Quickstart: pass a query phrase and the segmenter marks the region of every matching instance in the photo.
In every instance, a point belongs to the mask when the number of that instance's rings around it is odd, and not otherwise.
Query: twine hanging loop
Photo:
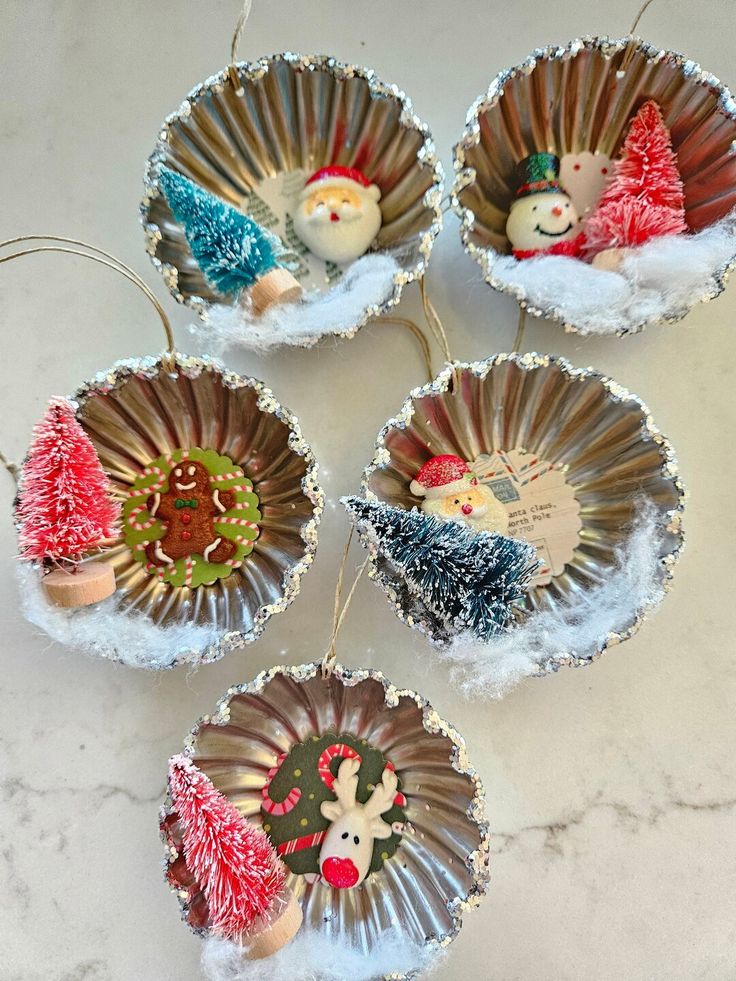
[[[340,606],[345,570],[348,556],[353,537],[353,528],[352,525],[344,548],[337,579],[334,604],[332,628],[329,642],[322,661],[322,679],[328,679],[332,674],[337,655],[336,646],[337,637],[343,625],[348,610],[359,582],[368,564],[370,556],[361,564],[341,610]]]
[[[243,95],[243,90],[237,70],[237,60],[238,50],[246,24],[252,9],[252,0],[244,0],[238,20],[235,27],[231,41],[230,56],[230,62],[228,66],[228,73],[232,84],[237,95]]]
[[[0,255],[0,264],[14,260],[24,256],[42,253],[58,253],[76,255],[98,263],[113,270],[135,285],[149,300],[160,318],[166,338],[167,352],[172,362],[175,356],[175,350],[172,326],[166,312],[158,299],[142,278],[131,268],[116,257],[102,249],[80,240],[63,236],[31,234],[0,241],[0,250],[16,244],[36,242],[64,243],[60,245],[39,245],[13,252],[7,255]]]

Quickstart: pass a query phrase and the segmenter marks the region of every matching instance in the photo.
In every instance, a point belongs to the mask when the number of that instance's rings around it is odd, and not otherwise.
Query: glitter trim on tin
[[[295,416],[278,402],[270,389],[256,379],[239,375],[212,359],[179,354],[120,360],[106,371],[100,372],[71,396],[78,404],[78,418],[92,439],[117,492],[123,494],[152,456],[177,446],[204,445],[242,459],[256,445],[248,475],[258,484],[264,471],[268,474],[269,491],[261,493],[261,503],[278,523],[270,543],[268,516],[264,517],[259,538],[245,565],[256,573],[253,579],[241,575],[242,569],[216,584],[191,590],[154,580],[133,559],[122,539],[111,544],[106,558],[115,565],[118,585],[115,598],[120,611],[136,611],[162,627],[192,622],[211,625],[220,638],[202,649],[183,648],[165,667],[186,663],[207,663],[259,638],[271,617],[285,610],[300,592],[301,580],[313,561],[317,546],[317,530],[324,506],[324,494],[318,481],[318,465]],[[269,472],[270,458],[293,462],[285,476]],[[289,512],[281,519],[278,515],[288,497]],[[104,656],[116,657],[114,650]]]
[[[235,65],[242,89],[234,93],[230,67],[194,87],[180,107],[163,122],[155,149],[146,164],[144,180],[145,189],[140,209],[149,256],[176,300],[194,309],[205,322],[211,303],[234,303],[234,297],[221,297],[206,288],[185,239],[176,234],[178,227],[161,207],[158,173],[161,164],[176,165],[178,152],[186,153],[187,133],[197,131],[198,160],[185,166],[213,192],[234,203],[236,197],[257,189],[260,179],[279,170],[290,171],[298,167],[345,161],[331,158],[335,151],[326,134],[321,142],[315,138],[314,121],[290,128],[289,121],[307,111],[290,101],[300,93],[304,101],[310,75],[326,74],[336,86],[359,79],[370,101],[378,106],[389,106],[388,114],[380,119],[381,132],[354,132],[354,119],[363,119],[362,108],[351,114],[349,100],[357,95],[356,85],[351,86],[344,108],[345,120],[331,126],[344,125],[353,146],[360,148],[363,142],[384,151],[383,164],[390,167],[398,133],[415,134],[416,146],[411,158],[416,166],[409,182],[404,171],[381,201],[388,213],[379,240],[398,262],[391,295],[384,303],[370,305],[345,336],[351,336],[371,319],[385,313],[398,304],[405,285],[424,276],[435,239],[442,226],[443,172],[427,125],[418,118],[408,97],[397,86],[382,82],[372,70],[346,64],[325,55],[306,56],[287,52]],[[269,115],[268,127],[281,143],[273,150],[258,140],[256,123],[240,120],[241,126],[253,127],[247,146],[254,159],[246,164],[241,147],[242,134],[233,121],[255,109],[244,101],[244,88],[251,86]],[[316,113],[333,112],[332,101],[323,95],[308,107]],[[372,161],[352,158],[348,163],[365,168]],[[200,129],[197,121],[200,110],[207,112],[205,125]]]
[[[736,100],[719,79],[679,53],[654,46],[633,35],[618,39],[586,37],[534,50],[522,63],[498,73],[484,93],[468,109],[464,131],[453,152],[455,177],[451,195],[452,207],[460,220],[460,235],[465,249],[480,266],[485,280],[492,288],[512,296],[530,315],[559,323],[568,333],[580,330],[553,301],[540,306],[529,302],[523,289],[495,277],[495,263],[508,249],[504,229],[511,193],[508,181],[516,159],[543,147],[528,141],[527,133],[543,133],[551,149],[554,132],[563,144],[555,149],[558,154],[588,150],[614,154],[623,137],[628,119],[646,98],[661,99],[677,108],[677,117],[691,146],[698,150],[683,170],[688,224],[698,231],[727,216],[736,207],[736,163],[731,162],[736,134]],[[633,327],[622,325],[619,334],[638,332],[655,323],[676,323],[695,305],[720,296],[736,263],[736,254],[713,272],[712,287],[690,298],[689,307],[669,317],[655,314]],[[626,85],[622,95],[625,112],[609,97],[616,80],[608,77],[617,61],[623,64],[628,60]],[[505,108],[505,136],[494,128],[493,144],[484,140],[488,115],[501,103]],[[527,105],[513,87],[533,74],[537,82],[535,105]],[[486,154],[482,162],[482,181],[495,189],[492,197],[481,188],[479,148],[485,145]],[[703,181],[703,160],[707,158],[713,171],[711,180]],[[576,58],[589,58],[587,70],[574,71]],[[560,84],[555,79],[558,65],[566,66]],[[732,135],[723,134],[726,121],[731,121]],[[606,118],[593,115],[603,104]]]
[[[370,956],[371,947],[380,943],[381,924],[387,916],[405,929],[415,943],[445,948],[460,931],[463,913],[477,906],[488,888],[490,840],[482,782],[468,759],[465,743],[456,728],[442,718],[424,696],[392,685],[380,671],[334,665],[330,679],[322,678],[320,662],[291,666],[278,665],[258,675],[252,682],[231,687],[219,701],[213,714],[202,717],[191,730],[184,749],[223,792],[229,795],[245,818],[260,822],[262,796],[256,771],[266,780],[268,765],[291,745],[324,731],[346,731],[386,750],[388,742],[407,797],[407,826],[395,855],[386,862],[392,868],[374,873],[360,888],[361,902],[355,903],[349,890],[334,890],[292,874],[288,883],[304,907],[306,927],[317,930],[346,932]],[[166,877],[179,902],[182,917],[199,935],[206,933],[201,897],[195,885],[184,890],[171,881],[171,867],[180,855],[170,836],[171,800],[167,795],[160,812]],[[438,740],[446,742],[446,754],[440,743],[431,750],[431,779],[427,774],[416,746],[423,741],[427,752]],[[450,829],[446,837],[437,831],[438,820]],[[241,780],[243,774],[253,771],[254,779]],[[397,973],[385,976],[397,979],[411,976]],[[375,915],[364,917],[365,910],[375,908]]]
[[[660,556],[658,573],[663,589],[668,590],[684,541],[682,521],[686,497],[673,447],[657,428],[645,403],[613,380],[591,369],[578,369],[559,356],[533,354],[498,354],[485,361],[448,364],[432,382],[412,391],[397,414],[386,422],[377,436],[374,455],[362,476],[362,490],[366,498],[406,508],[417,505],[409,490],[413,462],[407,455],[407,446],[415,447],[417,468],[425,458],[416,448],[431,437],[433,443],[426,451],[426,456],[449,452],[472,460],[479,450],[490,451],[504,432],[517,432],[522,419],[536,420],[527,426],[528,439],[535,444],[523,448],[542,454],[550,450],[537,446],[548,420],[560,421],[555,413],[543,412],[543,403],[532,404],[525,398],[548,399],[557,405],[567,385],[592,386],[587,398],[599,405],[602,394],[606,406],[596,417],[598,427],[622,425],[622,419],[634,412],[628,428],[636,427],[636,440],[655,446],[660,461],[633,479],[632,488],[639,478],[657,485],[657,505],[662,521],[665,553]],[[369,575],[383,589],[395,614],[408,625],[424,633],[432,643],[443,645],[449,641],[447,626],[412,606],[391,569],[379,559],[376,547],[366,532],[358,533],[371,558]],[[620,513],[620,499],[610,501],[599,487],[591,492],[582,513],[581,542],[600,541],[602,556],[611,550],[597,525],[626,522]],[[611,632],[597,651],[581,653],[558,651],[546,661],[540,673],[558,670],[561,665],[583,665],[598,657],[604,650],[633,636],[648,616],[647,610],[632,610],[630,622]],[[555,593],[546,593],[548,586],[532,587],[523,617],[538,608],[552,609],[562,586],[572,597],[579,588],[579,570],[572,576],[567,569],[555,581]],[[581,457],[591,449],[588,415],[578,412],[571,415],[565,459],[566,469],[575,468],[575,453]],[[604,580],[608,567],[598,558],[591,582]],[[436,431],[430,419],[451,420],[452,439],[446,429]],[[446,406],[420,408],[425,400],[448,402]],[[495,389],[488,379],[495,372],[502,374]],[[393,439],[401,444],[394,458],[390,446]],[[533,376],[540,371],[546,376],[546,386]],[[504,395],[497,413],[493,411],[501,390]],[[585,555],[592,563],[597,552],[593,549]],[[411,429],[411,437],[401,435]],[[607,507],[612,519],[606,519]]]

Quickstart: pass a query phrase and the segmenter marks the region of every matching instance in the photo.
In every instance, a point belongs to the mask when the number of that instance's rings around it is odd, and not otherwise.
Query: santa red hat
[[[338,165],[329,165],[319,169],[308,179],[302,192],[302,197],[307,196],[313,192],[315,184],[337,188],[347,188],[368,196],[377,202],[381,196],[381,192],[377,185],[372,183],[359,169]]]
[[[456,455],[446,454],[432,457],[421,468],[415,479],[411,481],[410,490],[414,496],[423,497],[428,500],[442,498],[455,493],[466,491],[470,486],[474,486],[479,482],[467,463]]]

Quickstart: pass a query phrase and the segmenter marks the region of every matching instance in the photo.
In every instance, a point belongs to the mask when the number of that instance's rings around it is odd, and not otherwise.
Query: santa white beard
[[[483,488],[486,499],[482,509],[476,506],[472,513],[466,516],[460,512],[449,515],[446,512],[443,499],[427,500],[422,502],[421,508],[424,513],[432,515],[446,521],[452,521],[464,524],[472,530],[477,532],[484,531],[504,534],[508,532],[508,516],[505,508],[495,497],[489,488]]]
[[[365,197],[361,209],[350,205],[343,205],[330,209],[315,210],[307,214],[306,202],[300,204],[294,218],[294,228],[298,236],[318,258],[340,264],[353,262],[367,251],[380,229],[382,221],[380,208],[376,202]],[[334,220],[331,214],[336,214],[339,220]]]

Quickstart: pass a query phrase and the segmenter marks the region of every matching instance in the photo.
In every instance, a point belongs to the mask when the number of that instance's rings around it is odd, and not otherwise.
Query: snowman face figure
[[[572,201],[564,192],[548,191],[519,198],[512,204],[506,226],[506,234],[513,248],[520,251],[547,250],[556,243],[574,239],[578,234],[579,217]]]

